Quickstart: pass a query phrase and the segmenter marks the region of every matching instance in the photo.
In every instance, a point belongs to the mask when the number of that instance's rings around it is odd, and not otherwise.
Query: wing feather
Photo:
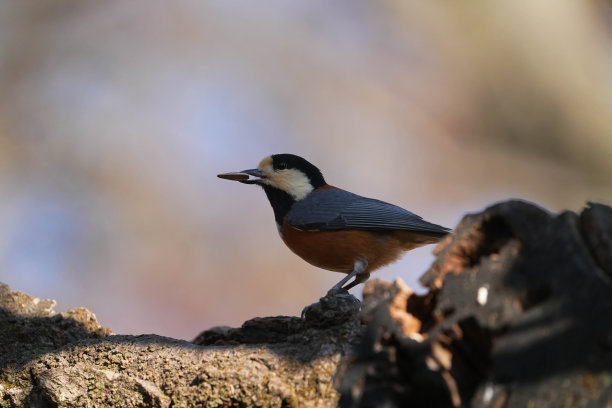
[[[447,228],[425,221],[419,216],[402,208],[379,200],[363,197],[343,190],[327,189],[314,192],[304,199],[297,201],[287,215],[287,222],[295,228],[306,230],[342,230],[351,229],[374,230],[388,230],[395,229],[411,231],[441,236],[449,232]]]

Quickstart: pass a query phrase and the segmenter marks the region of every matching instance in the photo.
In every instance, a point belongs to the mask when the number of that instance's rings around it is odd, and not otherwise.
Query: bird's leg
[[[348,290],[358,284],[364,281],[369,277],[369,273],[363,273],[367,269],[368,263],[365,258],[360,258],[355,262],[353,271],[346,276],[339,282],[330,289],[325,297],[326,298],[330,295],[334,297],[350,300],[359,308],[360,302],[356,297],[348,293]],[[314,303],[304,308],[301,315],[304,320],[308,313],[316,307],[320,308],[323,303],[324,298],[319,302]],[[344,286],[352,277],[356,278],[346,286]]]
[[[347,285],[342,288],[342,291],[347,291],[353,287],[359,284],[364,282],[370,277],[370,273],[361,273],[356,275],[354,280]]]
[[[362,282],[368,279],[370,273],[363,273],[366,269],[368,265],[368,261],[364,258],[360,258],[354,263],[354,267],[352,271],[329,290],[328,293],[333,293],[338,294],[344,292],[348,292],[349,289]],[[345,286],[344,286],[352,277],[356,278],[352,282]]]

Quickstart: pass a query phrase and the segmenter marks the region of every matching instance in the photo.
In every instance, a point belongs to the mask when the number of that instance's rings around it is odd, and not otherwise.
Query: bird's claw
[[[301,319],[304,320],[305,320],[308,312],[310,310],[314,307],[320,303],[321,302],[316,302],[314,303],[309,305],[303,308],[302,312],[301,313]]]
[[[323,309],[330,308],[330,297],[351,301],[360,309],[361,302],[356,297],[352,295],[347,291],[343,289],[338,290],[332,289],[319,301],[307,306],[302,310],[301,315],[301,319],[306,319],[308,312],[314,308],[318,308]]]

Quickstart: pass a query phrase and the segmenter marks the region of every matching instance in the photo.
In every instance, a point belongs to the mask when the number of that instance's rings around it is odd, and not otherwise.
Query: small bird
[[[296,254],[309,263],[320,268],[348,274],[329,290],[333,293],[347,293],[349,289],[367,280],[371,272],[398,259],[403,252],[428,244],[436,243],[449,233],[449,229],[426,221],[415,214],[397,206],[378,200],[360,196],[327,184],[320,170],[302,157],[291,154],[276,154],[263,158],[256,169],[243,170],[239,172],[219,174],[217,177],[262,186],[273,209],[277,228],[284,243]]]

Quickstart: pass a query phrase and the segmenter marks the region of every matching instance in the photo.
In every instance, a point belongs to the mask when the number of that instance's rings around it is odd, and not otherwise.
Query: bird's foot
[[[320,304],[320,302],[315,302],[303,308],[302,312],[301,313],[301,319],[304,320],[305,320],[310,313],[309,313],[311,309],[312,309]]]
[[[336,290],[332,289],[327,292],[326,297],[329,296],[333,296],[337,298],[349,300],[359,305],[362,303],[353,295],[351,294],[346,290],[344,289]]]
[[[346,291],[341,289],[339,290],[332,289],[322,298],[317,302],[305,307],[302,311],[301,315],[302,319],[308,319],[321,317],[328,312],[338,313],[339,309],[359,312],[361,306],[361,302],[357,298]]]

